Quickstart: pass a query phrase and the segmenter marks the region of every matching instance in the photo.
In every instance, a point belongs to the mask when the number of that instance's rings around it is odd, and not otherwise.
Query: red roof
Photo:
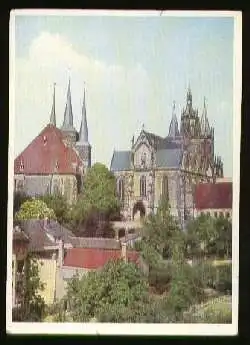
[[[63,138],[62,133],[59,129],[52,125],[47,125],[42,131],[26,148],[14,161],[14,170],[15,174],[23,173],[24,174],[54,174],[57,167],[57,174],[75,174],[76,172],[73,162],[78,166],[81,164],[81,160],[76,151],[72,148],[66,146],[63,142]]]
[[[110,250],[94,248],[72,248],[67,250],[67,253],[64,260],[64,266],[72,267],[76,267],[90,269],[95,269],[103,267],[108,261],[112,260],[116,260],[121,258],[121,250]],[[136,263],[140,255],[135,251],[127,251],[128,260]]]
[[[220,183],[202,183],[197,185],[195,191],[195,195],[194,199],[195,203],[195,208],[199,210],[208,209],[232,209],[232,182],[222,182]]]

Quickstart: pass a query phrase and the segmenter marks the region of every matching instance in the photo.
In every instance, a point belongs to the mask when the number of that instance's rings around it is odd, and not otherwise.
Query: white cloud
[[[124,149],[129,146],[131,137],[147,116],[150,108],[150,84],[146,71],[139,65],[129,69],[119,65],[109,65],[102,61],[98,61],[79,53],[65,38],[58,34],[54,34],[43,32],[31,43],[28,56],[20,58],[16,57],[15,76],[15,126],[16,130],[15,139],[15,150],[16,154],[25,148],[28,144],[48,122],[51,107],[53,82],[57,82],[56,95],[56,103],[57,123],[60,127],[62,122],[69,74],[71,78],[72,98],[75,126],[78,130],[80,124],[83,87],[84,80],[87,86],[87,112],[89,127],[89,134],[93,150],[93,159],[109,165],[112,152],[114,147]]]

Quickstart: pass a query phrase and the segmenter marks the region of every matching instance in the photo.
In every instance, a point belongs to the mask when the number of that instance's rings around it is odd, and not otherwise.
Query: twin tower
[[[88,135],[88,129],[86,111],[85,88],[84,89],[84,94],[82,108],[82,118],[79,132],[78,133],[74,126],[73,116],[71,96],[71,92],[70,79],[69,80],[67,94],[67,98],[65,107],[63,124],[60,129],[63,135],[64,140],[67,145],[72,146],[77,150],[80,156],[84,163],[84,166],[88,168],[91,166],[91,146],[89,142]],[[55,96],[55,83],[54,85],[53,100],[51,113],[50,118],[50,124],[56,126]]]

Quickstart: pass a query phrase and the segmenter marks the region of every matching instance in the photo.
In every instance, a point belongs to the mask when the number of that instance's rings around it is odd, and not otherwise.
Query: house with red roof
[[[82,276],[91,271],[101,269],[111,260],[123,259],[127,262],[133,262],[137,265],[147,274],[149,270],[137,251],[131,249],[128,242],[112,238],[86,238],[76,237],[72,232],[61,225],[57,221],[51,220],[32,219],[19,222],[19,226],[23,233],[29,240],[27,244],[27,249],[29,253],[34,253],[39,260],[39,273],[41,281],[45,284],[45,288],[41,293],[47,304],[53,304],[55,300],[63,297],[66,291],[67,282],[77,273]]]
[[[70,82],[69,80],[67,95],[67,100],[65,108],[63,125],[59,129],[56,125],[55,96],[55,86],[54,88],[53,103],[49,123],[27,147],[16,158],[14,162],[14,179],[15,191],[22,191],[31,196],[43,195],[48,193],[52,194],[58,192],[65,196],[70,204],[76,197],[81,188],[83,176],[87,168],[91,167],[91,147],[88,140],[88,130],[86,114],[85,97],[85,88],[84,91],[84,97],[82,109],[82,118],[80,130],[78,133],[73,125],[73,114],[71,96]]]
[[[218,182],[214,183],[201,183],[196,186],[195,191],[194,197],[195,211],[195,216],[203,214],[207,214],[216,217],[222,216],[227,218],[231,218],[232,214],[232,182],[228,180],[223,181],[221,178]]]

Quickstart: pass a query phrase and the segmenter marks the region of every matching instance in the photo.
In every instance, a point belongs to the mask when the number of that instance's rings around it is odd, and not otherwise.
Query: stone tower
[[[85,90],[85,86],[84,89],[84,93],[82,109],[82,117],[79,135],[79,139],[77,143],[76,144],[76,148],[79,153],[80,156],[84,163],[84,167],[89,168],[91,167],[91,146],[89,142],[88,135],[88,129],[86,111],[86,105]]]
[[[70,78],[69,80],[67,94],[67,99],[65,108],[63,126],[62,124],[61,130],[65,139],[65,140],[68,145],[73,145],[76,143],[77,137],[77,132],[73,124],[73,115],[72,106],[71,97]]]

